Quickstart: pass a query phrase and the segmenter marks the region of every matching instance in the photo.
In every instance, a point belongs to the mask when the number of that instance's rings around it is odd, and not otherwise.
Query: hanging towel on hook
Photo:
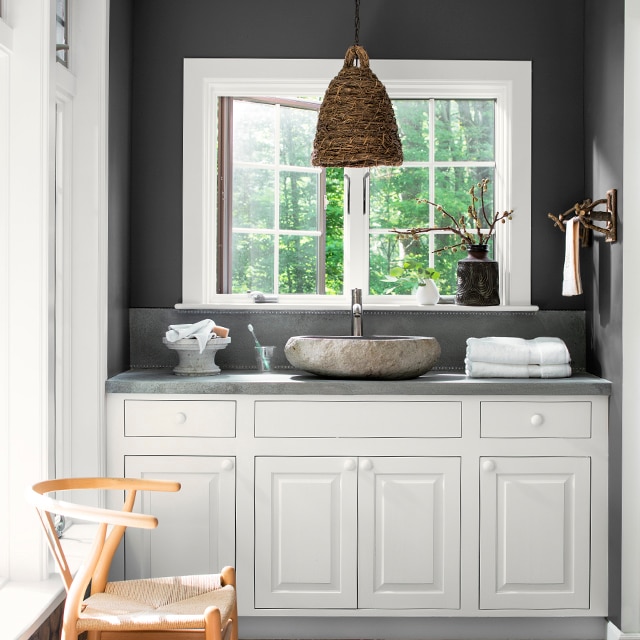
[[[566,235],[565,242],[565,258],[563,274],[563,279],[562,296],[572,296],[579,295],[583,293],[581,281],[580,270],[579,250],[580,244],[580,223],[579,218],[575,217],[566,221],[565,226]]]

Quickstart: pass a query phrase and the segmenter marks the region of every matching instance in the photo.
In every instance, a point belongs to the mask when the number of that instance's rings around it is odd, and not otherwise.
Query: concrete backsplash
[[[163,346],[162,339],[170,324],[193,323],[208,318],[230,330],[231,343],[216,355],[216,362],[223,370],[255,369],[254,342],[246,326],[251,322],[261,345],[275,345],[274,369],[292,369],[284,355],[284,346],[289,337],[296,335],[348,335],[350,331],[350,311],[249,309],[235,310],[178,310],[171,308],[132,308],[130,312],[130,368],[171,368],[177,364],[177,355]],[[443,352],[434,370],[445,371],[463,371],[467,337],[508,336],[527,338],[554,336],[564,340],[570,352],[574,372],[584,372],[586,368],[586,354],[585,311],[494,312],[481,310],[470,312],[440,310],[418,311],[378,311],[365,309],[363,316],[364,335],[404,335],[435,336],[440,343]]]

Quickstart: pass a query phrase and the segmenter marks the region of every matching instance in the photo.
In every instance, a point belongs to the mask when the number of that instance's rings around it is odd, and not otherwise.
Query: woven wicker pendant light
[[[359,26],[359,0],[355,0],[355,44],[347,50],[343,67],[335,78],[330,82],[320,107],[312,157],[312,165],[327,167],[367,167],[383,165],[390,166],[402,165],[403,159],[402,147],[391,101],[384,86],[370,69],[368,53],[358,44]]]

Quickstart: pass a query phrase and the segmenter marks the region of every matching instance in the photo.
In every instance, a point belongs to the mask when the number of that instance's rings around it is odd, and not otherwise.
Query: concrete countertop
[[[119,374],[106,381],[106,393],[173,394],[236,394],[269,395],[556,395],[611,395],[611,382],[590,374],[578,373],[569,378],[547,379],[469,378],[462,373],[450,373],[430,372],[416,379],[397,381],[325,379],[303,372],[288,370],[277,370],[266,374],[255,371],[225,371],[215,376],[177,376],[169,369],[133,369]]]

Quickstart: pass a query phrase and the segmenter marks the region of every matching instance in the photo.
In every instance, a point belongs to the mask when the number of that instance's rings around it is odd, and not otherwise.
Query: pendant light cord
[[[359,35],[360,23],[359,12],[360,0],[355,0],[355,38],[354,43],[357,47],[359,44]]]

